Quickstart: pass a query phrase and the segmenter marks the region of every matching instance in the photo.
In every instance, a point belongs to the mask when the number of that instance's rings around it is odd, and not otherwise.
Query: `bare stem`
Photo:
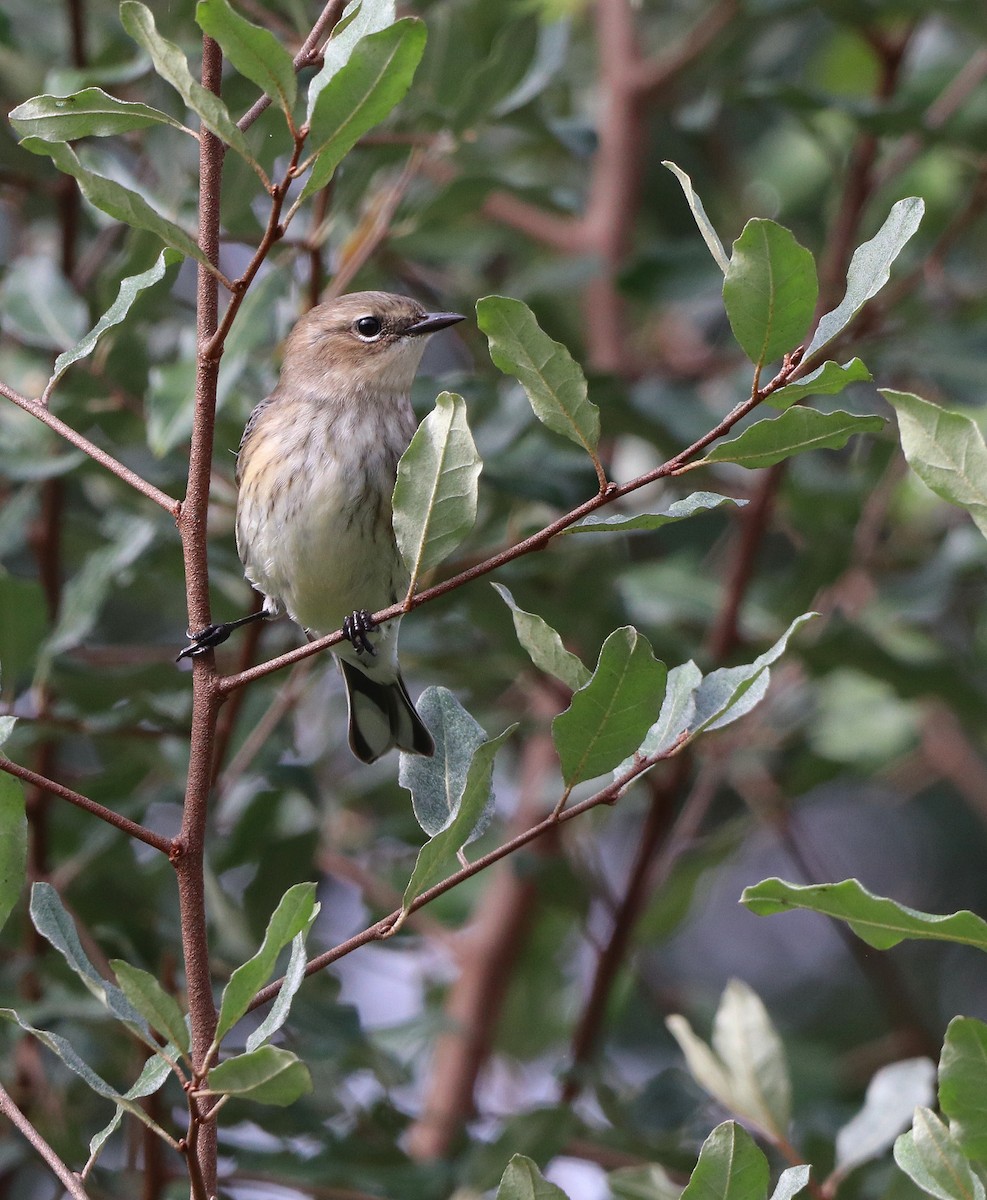
[[[0,393],[16,405],[42,422],[67,441],[81,450],[95,461],[177,518],[181,507],[179,501],[155,487],[122,463],[80,434],[51,413],[45,405],[22,395],[5,383],[0,382]]]
[[[130,836],[168,855],[172,849],[172,841],[119,814],[57,782],[20,765],[0,755],[0,770],[20,779],[41,791],[61,798],[113,826]]]
[[[89,1200],[88,1194],[78,1175],[71,1171],[23,1113],[19,1109],[5,1089],[0,1084],[0,1110],[22,1134],[44,1160],[73,1200]]]

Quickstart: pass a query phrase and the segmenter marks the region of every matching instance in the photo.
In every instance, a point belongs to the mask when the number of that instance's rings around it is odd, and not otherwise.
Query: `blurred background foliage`
[[[803,610],[824,614],[795,639],[756,712],[631,789],[615,809],[599,809],[435,902],[388,944],[359,951],[303,986],[286,1036],[315,1072],[315,1092],[288,1110],[228,1107],[220,1153],[245,1197],[276,1181],[311,1195],[422,1197],[481,1194],[518,1149],[531,1155],[578,1200],[610,1196],[605,1171],[647,1161],[686,1171],[718,1114],[687,1076],[663,1017],[682,1010],[704,1031],[725,981],[738,975],[761,994],[785,1038],[795,1083],[796,1141],[823,1172],[832,1164],[832,1137],[879,1064],[936,1050],[953,1013],[987,1016],[985,965],[968,950],[918,944],[878,956],[807,913],[765,922],[736,905],[742,887],[772,874],[803,883],[856,876],[873,890],[929,911],[986,910],[985,543],[962,512],[944,505],[907,473],[890,423],[886,433],[759,473],[721,466],[660,486],[666,502],[701,487],[752,501],[648,533],[567,539],[498,573],[522,607],[542,614],[589,664],[614,626],[633,622],[670,666],[694,657],[704,669],[753,659]],[[223,357],[210,524],[214,618],[229,619],[251,606],[233,541],[234,454],[247,412],[274,385],[282,336],[324,289],[386,288],[467,313],[491,291],[524,299],[589,372],[612,479],[630,479],[687,446],[750,392],[750,369],[728,334],[717,272],[664,158],[688,170],[724,243],[754,214],[783,222],[819,259],[823,308],[839,300],[850,254],[902,195],[923,196],[928,214],[882,295],[839,347],[862,357],[877,380],[979,414],[987,340],[987,11],[978,0],[750,1],[416,0],[430,40],[408,100],[346,158],[330,188],[305,208],[252,287]],[[166,834],[178,829],[186,764],[191,682],[173,663],[186,631],[180,542],[169,518],[10,404],[0,404],[0,653],[3,712],[22,716],[5,753]],[[208,870],[217,977],[252,953],[276,901],[291,883],[317,878],[323,907],[309,949],[329,948],[396,904],[422,840],[392,757],[367,769],[348,755],[340,680],[326,659],[313,660],[253,685],[225,707]],[[37,396],[53,361],[111,304],[120,280],[152,265],[159,244],[91,209],[47,161],[21,151],[7,126],[0,133],[0,379]],[[532,668],[489,581],[479,581],[415,612],[403,625],[410,688],[449,686],[492,735],[519,716],[523,727],[497,760],[497,817],[478,848],[489,848],[552,807],[561,789],[546,727],[568,698]],[[194,372],[194,271],[181,265],[55,389],[58,416],[175,496],[184,494]],[[463,392],[483,460],[480,520],[449,575],[594,494],[595,476],[582,453],[535,423],[517,386],[490,367],[483,338],[469,320],[431,348],[414,400],[423,415],[441,385]],[[164,860],[57,800],[29,793],[33,876],[54,881],[100,961],[119,954],[181,987],[173,872]],[[63,93],[89,83],[185,115],[102,0],[6,1],[0,20],[0,94],[7,109],[40,91]],[[137,1056],[32,934],[23,912],[3,932],[0,994],[69,1033],[99,1072],[123,1087],[140,1068]],[[75,1163],[108,1107],[33,1043],[5,1037],[3,1078],[48,1138]],[[158,128],[87,144],[104,169],[193,227],[198,176],[194,141]],[[232,277],[260,238],[268,208],[252,174],[230,154],[223,191],[224,261]],[[5,1129],[0,1140],[0,1193],[19,1198],[54,1195],[25,1143]],[[312,4],[284,0],[240,6],[295,50],[317,14]],[[281,621],[218,651],[229,671],[298,644],[298,629]],[[143,1153],[134,1131],[107,1150],[100,1195],[136,1195],[126,1168]],[[156,13],[161,32],[197,55],[191,3],[176,0]],[[269,109],[248,134],[265,166],[287,153],[282,121]],[[840,1195],[880,1196],[892,1185],[886,1160],[851,1174]],[[256,100],[255,86],[231,73],[223,95],[235,116]],[[869,385],[855,385],[838,407],[891,414]]]

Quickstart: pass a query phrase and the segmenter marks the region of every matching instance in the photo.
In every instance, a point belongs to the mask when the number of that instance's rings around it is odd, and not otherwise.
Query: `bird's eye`
[[[358,335],[362,338],[370,340],[377,337],[380,333],[382,329],[382,323],[376,316],[365,316],[358,319],[355,323],[354,327]]]

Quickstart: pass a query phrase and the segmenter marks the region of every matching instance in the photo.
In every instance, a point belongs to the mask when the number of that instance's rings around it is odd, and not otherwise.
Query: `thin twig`
[[[406,914],[414,913],[466,880],[539,838],[557,829],[560,825],[602,805],[615,805],[633,781],[660,762],[670,758],[681,750],[683,742],[677,744],[657,755],[637,759],[628,770],[594,795],[568,808],[555,810],[547,817],[428,889],[413,900],[407,909],[398,909],[344,942],[309,961],[305,969],[306,976],[314,974],[369,942],[388,939]],[[259,991],[252,1000],[248,1011],[252,1011],[275,997],[283,984],[283,979],[278,979]]]
[[[180,502],[154,486],[59,419],[38,401],[22,395],[0,380],[0,393],[19,407],[39,420],[102,466],[116,475],[130,486],[177,518],[181,509]]]
[[[139,824],[59,783],[18,764],[0,754],[0,770],[18,778],[40,790],[63,799],[94,816],[114,826],[128,835],[168,855],[172,852],[173,845],[172,840],[155,833]]]
[[[78,1175],[66,1165],[29,1120],[20,1110],[5,1089],[0,1084],[0,1110],[22,1134],[44,1160],[74,1200],[91,1200]]]

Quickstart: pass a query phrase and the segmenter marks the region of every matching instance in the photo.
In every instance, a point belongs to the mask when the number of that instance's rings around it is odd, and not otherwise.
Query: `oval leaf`
[[[422,422],[399,463],[393,497],[393,524],[398,545],[411,577],[409,596],[413,591],[418,577],[448,556],[471,530],[476,518],[477,482],[482,466],[468,425],[465,402],[461,396],[445,392],[437,397],[435,408]]]
[[[793,885],[773,877],[744,890],[740,901],[759,916],[802,908],[845,921],[860,938],[877,949],[888,949],[905,940],[934,940],[954,942],[987,951],[987,922],[966,909],[947,915],[928,914],[872,894],[854,878],[833,884],[813,885]]]
[[[238,1096],[255,1102],[279,1106],[287,1106],[312,1089],[312,1081],[307,1067],[290,1051],[268,1045],[226,1060],[212,1069],[208,1077],[208,1091],[214,1094],[218,1093]]]
[[[53,386],[69,367],[92,352],[101,336],[110,328],[122,322],[141,293],[157,283],[165,274],[168,266],[178,262],[181,256],[174,250],[166,249],[158,257],[155,263],[147,271],[126,278],[121,281],[116,299],[90,331],[70,349],[56,357],[52,375],[45,390],[45,397],[49,394]]]
[[[407,92],[423,54],[426,40],[425,26],[419,19],[409,17],[361,39],[352,50],[348,60],[322,88],[317,97],[309,120],[311,152],[306,162],[311,165],[311,173],[300,196],[301,201],[328,183],[340,161],[363,135],[383,120]]]
[[[215,1040],[218,1044],[224,1036],[246,1012],[257,990],[265,984],[273,972],[277,958],[282,948],[310,926],[318,910],[315,900],[315,883],[296,884],[284,894],[269,922],[260,948],[253,957],[234,971],[223,993]]]
[[[915,196],[899,200],[892,208],[884,224],[873,239],[859,246],[854,253],[848,271],[846,293],[839,306],[821,318],[806,353],[806,357],[813,355],[845,328],[864,304],[886,285],[889,279],[891,265],[917,230],[924,213],[924,201]]]
[[[191,235],[156,211],[138,194],[120,184],[85,168],[68,144],[48,142],[36,137],[28,137],[21,142],[22,147],[36,154],[49,156],[57,168],[76,179],[83,194],[93,205],[115,219],[135,228],[150,232],[187,257],[195,259],[210,269],[214,269]]]
[[[723,298],[731,328],[738,342],[756,366],[771,362],[797,347],[809,327],[818,297],[818,284],[814,260],[810,252],[799,244],[790,231],[772,221],[758,218],[749,221],[735,243],[723,286]]]
[[[422,694],[417,705],[419,713],[432,734],[435,742],[435,754],[429,758],[414,754],[401,753],[399,769],[399,784],[411,792],[414,812],[420,826],[429,837],[434,837],[449,825],[459,808],[471,763],[477,748],[487,740],[486,732],[461,704],[452,692],[443,687],[428,687]]]
[[[567,1200],[566,1194],[560,1188],[546,1180],[533,1160],[521,1154],[516,1154],[511,1158],[501,1180],[494,1200]]]
[[[148,972],[120,960],[111,960],[110,964],[127,999],[152,1027],[172,1042],[186,1055],[190,1052],[189,1032],[183,1015],[176,1000],[166,992],[156,978]]]
[[[307,102],[307,122],[311,122],[316,101],[328,83],[349,60],[356,46],[363,37],[382,30],[396,22],[396,8],[394,0],[381,0],[375,3],[365,3],[360,0],[352,0],[334,29],[323,51],[323,65],[309,84]]]
[[[836,1174],[840,1179],[857,1166],[883,1154],[910,1124],[915,1107],[934,1103],[936,1068],[932,1060],[922,1057],[893,1063],[878,1070],[868,1084],[864,1104],[860,1111],[838,1131],[836,1139]]]
[[[597,666],[590,680],[574,694],[569,708],[554,719],[552,727],[554,741],[559,754],[567,794],[579,781],[592,778],[611,770],[638,747],[659,712],[665,688],[667,672],[664,664],[654,658],[649,642],[632,627],[628,626],[612,632],[603,644]]]
[[[877,415],[859,416],[840,410],[828,413],[800,407],[787,411],[776,418],[761,421],[749,427],[735,439],[717,445],[702,461],[703,465],[713,462],[733,462],[748,469],[758,469],[770,466],[796,454],[819,449],[840,449],[855,434],[881,431],[886,421]]]
[[[955,1017],[947,1028],[939,1065],[939,1104],[944,1114],[949,1117],[951,1131],[968,1158],[987,1162],[987,1025],[973,1018]]]
[[[852,382],[872,380],[872,375],[859,358],[854,358],[842,366],[833,361],[827,361],[814,371],[800,379],[783,387],[768,395],[765,402],[773,407],[784,409],[810,396],[839,394]]]
[[[915,1112],[912,1130],[900,1136],[894,1144],[894,1160],[918,1187],[938,1200],[985,1200],[985,1186],[971,1168],[947,1126],[928,1108],[920,1107]]]
[[[748,504],[747,500],[724,496],[708,492],[698,492],[670,504],[667,509],[654,513],[640,513],[629,515],[600,516],[591,514],[568,528],[565,533],[653,530],[729,503],[742,507]]]
[[[218,43],[225,56],[238,72],[259,86],[287,114],[291,113],[297,94],[297,79],[292,57],[272,32],[250,22],[233,10],[226,0],[199,0],[196,9],[196,20],[202,31]]]
[[[558,679],[574,692],[589,682],[592,674],[579,658],[564,647],[560,635],[538,615],[524,611],[517,606],[510,591],[501,584],[491,584],[511,610],[516,635],[520,644],[527,652],[538,669]]]
[[[39,95],[11,109],[9,120],[20,137],[36,136],[51,142],[64,142],[87,136],[110,136],[159,124],[190,132],[182,124],[163,112],[143,104],[121,101],[97,87],[91,87],[67,96]]]
[[[987,537],[987,446],[978,425],[963,414],[944,409],[913,394],[881,388],[881,393],[896,411],[902,447],[908,463],[923,482],[940,497],[967,510],[980,531]]]
[[[682,1200],[765,1200],[769,1178],[769,1170],[766,1158],[746,1131],[734,1122],[725,1122],[713,1130],[702,1146],[697,1164],[688,1183],[682,1193]]]
[[[526,393],[536,416],[553,431],[584,447],[594,461],[598,474],[603,476],[597,453],[600,431],[599,409],[587,398],[587,386],[584,374],[567,349],[542,331],[530,309],[519,300],[498,296],[489,296],[479,300],[476,306],[478,324],[488,339],[490,358],[501,371],[518,379]]]
[[[445,876],[458,851],[467,844],[484,815],[491,798],[491,783],[494,756],[501,746],[517,727],[516,722],[494,738],[479,745],[473,753],[462,794],[455,816],[442,831],[425,844],[419,852],[414,870],[404,893],[403,908],[406,913],[415,898]]]
[[[120,19],[125,31],[150,57],[156,73],[176,90],[189,108],[197,114],[202,124],[259,170],[243,133],[237,128],[221,98],[208,90],[192,77],[185,54],[178,45],[161,36],[157,31],[154,16],[149,8],[138,0],[123,0],[120,6]]]

